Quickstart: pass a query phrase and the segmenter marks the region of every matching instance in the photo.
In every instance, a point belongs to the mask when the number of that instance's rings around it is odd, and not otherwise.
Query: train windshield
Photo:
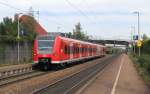
[[[47,54],[52,53],[52,49],[54,44],[54,39],[56,38],[49,36],[44,36],[42,37],[38,37],[38,53],[45,54]]]
[[[41,48],[51,48],[53,45],[54,41],[50,40],[38,40],[38,47]]]

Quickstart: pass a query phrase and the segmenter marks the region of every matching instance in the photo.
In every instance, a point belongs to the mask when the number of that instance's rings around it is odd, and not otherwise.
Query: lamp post
[[[136,11],[132,13],[137,14],[137,18],[138,24],[137,22],[138,26],[138,41],[142,40],[141,39],[140,30],[140,12],[138,11]],[[139,49],[139,57],[140,55],[140,47],[138,47]]]
[[[18,15],[18,19],[17,17],[18,21],[18,26],[17,35],[18,43],[17,48],[18,52],[17,50],[18,54],[17,52],[17,59],[19,63],[20,59],[20,42],[19,44],[20,36],[20,28],[19,15],[23,14],[21,13],[16,14]]]
[[[131,29],[131,40],[133,48],[133,53],[135,56],[135,26],[132,26]]]

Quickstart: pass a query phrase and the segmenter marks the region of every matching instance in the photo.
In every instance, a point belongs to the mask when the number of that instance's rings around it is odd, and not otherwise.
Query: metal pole
[[[140,55],[140,46],[139,48],[139,57]]]
[[[135,54],[135,38],[134,40],[134,56]],[[134,30],[134,37],[135,35],[135,26],[133,32]]]
[[[138,41],[142,40],[141,39],[140,32],[140,15],[139,11],[133,12],[138,15],[137,16],[138,18],[137,17],[138,23]],[[140,47],[138,47],[139,51],[139,57],[140,55]]]
[[[20,60],[20,40],[19,42],[20,38],[20,24],[19,19],[19,15],[23,13],[18,13],[18,33],[17,31],[18,34],[17,35],[18,43],[18,47],[17,51],[18,49],[17,53],[18,51],[17,55],[18,63]]]
[[[17,56],[18,54],[17,59],[18,57],[18,63],[20,59],[19,55],[20,57],[19,52],[20,48],[19,43],[20,36],[19,31],[20,30],[19,25],[19,13],[18,15],[18,37],[17,35],[18,43],[18,51],[16,52],[18,52]]]
[[[131,40],[132,50],[131,50],[134,55],[134,49],[133,36],[133,27],[131,27]]]
[[[132,28],[131,31],[131,38],[133,49],[133,53],[135,56],[135,38],[134,40],[135,34],[135,26],[130,27]]]
[[[140,33],[140,16],[139,12],[137,12],[138,16],[138,34],[139,38],[138,36],[138,40],[139,42],[141,38]],[[140,46],[139,48],[139,57],[140,55]]]
[[[38,20],[39,23],[39,9],[37,12]]]
[[[138,40],[142,39],[141,38],[140,33],[140,16],[139,12],[137,12],[138,14],[138,37],[139,35]]]

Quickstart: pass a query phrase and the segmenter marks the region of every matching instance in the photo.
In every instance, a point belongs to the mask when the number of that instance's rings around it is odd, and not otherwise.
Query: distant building
[[[38,23],[35,19],[33,20],[35,25],[35,30],[38,35],[47,35],[49,33]],[[31,16],[26,15],[22,15],[19,20],[22,20],[20,21],[25,22],[29,19],[31,19]],[[18,16],[19,15],[15,15],[15,20],[17,20]]]

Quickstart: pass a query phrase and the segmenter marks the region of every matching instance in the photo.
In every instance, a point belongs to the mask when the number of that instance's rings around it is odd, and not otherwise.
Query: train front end
[[[50,68],[51,66],[52,57],[53,49],[54,44],[55,40],[56,37],[54,36],[38,36],[34,43],[34,49],[33,53],[34,51],[33,56],[34,62],[37,63],[39,68],[42,69],[46,70]]]

